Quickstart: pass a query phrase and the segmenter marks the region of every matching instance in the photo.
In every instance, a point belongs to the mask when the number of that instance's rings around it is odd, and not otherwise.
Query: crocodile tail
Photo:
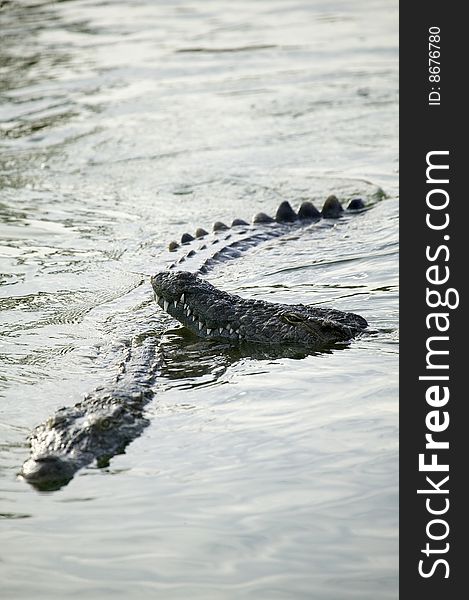
[[[193,235],[189,233],[184,233],[179,242],[175,241],[170,242],[168,249],[172,253],[184,246],[190,245],[191,249],[170,265],[169,269],[177,269],[180,265],[196,255],[200,258],[198,267],[194,266],[196,272],[204,274],[217,265],[231,259],[239,257],[242,253],[255,246],[274,237],[278,237],[286,233],[286,227],[293,226],[302,226],[322,218],[333,219],[340,217],[344,210],[336,196],[332,195],[326,199],[321,212],[309,201],[303,201],[296,213],[288,201],[281,202],[273,218],[262,212],[256,214],[253,218],[251,226],[245,220],[238,218],[233,219],[230,227],[220,221],[214,222],[212,234],[202,228],[198,228]],[[348,211],[360,211],[365,207],[364,202],[357,197],[348,204]],[[214,245],[214,253],[208,250]],[[195,245],[200,239],[201,245]]]

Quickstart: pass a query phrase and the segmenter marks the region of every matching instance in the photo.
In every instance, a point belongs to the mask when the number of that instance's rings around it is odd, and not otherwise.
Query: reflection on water
[[[395,598],[397,594],[397,201],[397,9],[394,2],[241,2],[110,2],[26,0],[0,3],[0,310],[0,405],[2,509],[2,594],[17,598],[60,598],[83,592],[103,599],[123,592],[127,597],[204,598]],[[271,356],[222,348],[170,330],[176,324],[155,307],[147,277],[168,264],[167,243],[184,232],[264,211],[271,214],[282,200],[312,200],[318,207],[331,192],[344,199],[361,194],[375,206],[352,219],[311,227],[284,240],[273,240],[210,273],[210,282],[230,292],[277,302],[327,305],[364,315],[375,332],[323,354]],[[31,429],[63,406],[72,406],[116,373],[118,348],[139,336],[166,332],[161,345],[168,359],[146,412],[151,426],[106,468],[87,467],[62,491],[38,494],[15,477],[28,452],[26,438]]]
[[[299,360],[311,356],[319,356],[348,348],[349,343],[338,343],[313,352],[293,346],[261,346],[257,344],[243,344],[239,346],[231,346],[226,343],[199,339],[183,327],[173,331],[167,331],[160,346],[164,361],[160,374],[160,378],[163,382],[171,381],[171,388],[189,389],[212,384],[217,382],[219,378],[229,367],[237,362],[247,358],[258,361],[269,361],[279,358],[286,358]]]

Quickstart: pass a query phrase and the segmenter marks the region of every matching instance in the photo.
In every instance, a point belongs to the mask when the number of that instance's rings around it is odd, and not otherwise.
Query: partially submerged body
[[[57,489],[68,483],[79,469],[94,462],[101,467],[106,466],[112,457],[124,451],[126,446],[143,432],[150,422],[144,413],[146,404],[154,397],[153,384],[156,378],[160,358],[156,339],[149,337],[135,345],[128,347],[118,375],[112,383],[97,388],[75,406],[61,408],[51,417],[34,429],[29,437],[31,449],[30,457],[23,465],[20,475],[40,490],[52,490]]]
[[[287,201],[281,204],[274,219],[261,212],[256,216],[252,227],[240,219],[233,221],[231,229],[219,221],[214,227],[217,237],[208,243],[206,230],[198,229],[195,237],[184,233],[180,244],[174,242],[169,245],[172,252],[197,240],[198,248],[189,250],[166,270],[152,277],[151,282],[158,305],[197,336],[250,350],[255,346],[255,353],[273,351],[277,357],[284,351],[288,356],[293,346],[305,354],[329,348],[338,342],[346,342],[366,329],[368,323],[359,315],[327,308],[319,308],[301,304],[289,305],[242,298],[217,289],[201,277],[217,264],[238,257],[245,251],[265,241],[288,233],[292,227],[302,227],[322,218],[337,219],[343,211],[338,199],[331,195],[326,201],[320,213],[310,202],[303,203],[296,214]],[[57,489],[68,482],[79,469],[94,462],[99,466],[107,465],[111,457],[122,452],[129,443],[141,434],[149,422],[144,413],[145,406],[153,396],[158,363],[158,339],[150,337],[130,348],[120,373],[112,384],[95,390],[74,406],[60,409],[49,419],[34,429],[30,436],[31,456],[23,465],[21,476],[41,490]],[[355,212],[364,209],[363,202],[357,198],[349,204],[349,210]],[[202,259],[192,273],[188,267],[194,257]]]
[[[262,345],[277,345],[296,346],[312,350],[317,350],[337,342],[347,341],[367,327],[367,321],[358,315],[325,308],[317,308],[301,304],[293,305],[279,304],[258,300],[245,299],[220,290],[190,272],[162,272],[151,278],[157,304],[195,334],[201,337],[234,343],[254,343]]]
[[[332,309],[318,308],[301,304],[293,305],[277,304],[260,300],[251,300],[219,290],[201,277],[216,263],[238,258],[245,251],[263,241],[283,235],[295,227],[303,227],[322,218],[337,219],[344,211],[336,196],[329,196],[320,212],[309,202],[303,202],[296,213],[287,201],[281,202],[274,219],[261,212],[254,217],[252,230],[242,219],[235,219],[230,228],[220,222],[215,223],[214,232],[231,231],[220,240],[216,238],[210,243],[221,245],[204,260],[203,253],[210,247],[205,240],[208,233],[202,229],[197,229],[195,238],[187,233],[182,236],[180,244],[185,245],[201,238],[201,243],[198,248],[194,247],[166,270],[156,274],[151,281],[156,300],[159,306],[197,336],[236,344],[247,343],[269,346],[293,346],[314,351],[335,343],[349,340],[367,327],[367,321],[358,315]],[[202,256],[202,262],[193,273],[185,270],[190,260],[196,258],[198,254]],[[350,202],[348,210],[355,212],[362,210],[365,206],[359,198]],[[172,252],[180,247],[176,241],[169,244]]]

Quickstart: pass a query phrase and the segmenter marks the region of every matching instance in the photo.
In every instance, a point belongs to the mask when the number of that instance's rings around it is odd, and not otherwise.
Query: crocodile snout
[[[53,455],[48,455],[43,457],[31,458],[25,462],[19,475],[35,487],[42,491],[58,489],[67,483],[71,480],[76,470],[70,462]]]

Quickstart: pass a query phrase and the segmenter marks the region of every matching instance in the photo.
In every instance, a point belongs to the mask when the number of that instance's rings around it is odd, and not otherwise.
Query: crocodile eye
[[[301,315],[294,313],[283,313],[282,317],[284,321],[290,324],[296,324],[300,323],[304,321],[304,319]]]
[[[106,418],[99,422],[99,426],[101,430],[105,431],[110,429],[112,425],[112,423],[111,419],[107,418]]]

